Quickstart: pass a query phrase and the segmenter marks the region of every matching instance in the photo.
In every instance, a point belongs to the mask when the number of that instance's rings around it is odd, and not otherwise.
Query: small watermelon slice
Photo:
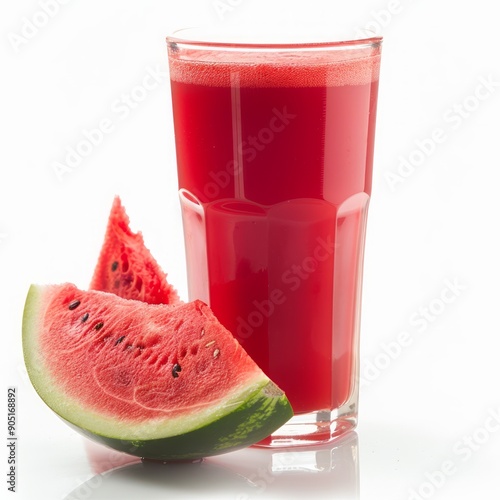
[[[262,440],[286,422],[293,414],[286,396],[260,369],[229,332],[217,320],[207,305],[200,301],[176,305],[152,305],[99,291],[83,291],[70,284],[41,286],[32,285],[27,296],[23,319],[23,348],[28,374],[37,392],[47,405],[68,423],[85,435],[117,450],[141,457],[160,461],[193,460],[242,448]]]
[[[180,302],[177,292],[167,281],[166,275],[145,245],[141,232],[136,233],[132,232],[129,226],[129,219],[119,197],[116,195],[110,213],[104,241],[90,286],[90,290],[106,291],[117,295],[123,298],[139,300],[153,304],[174,304]]]

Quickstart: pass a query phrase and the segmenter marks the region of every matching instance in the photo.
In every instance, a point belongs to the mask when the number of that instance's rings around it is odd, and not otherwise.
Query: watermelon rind
[[[99,435],[87,429],[80,428],[69,422],[71,426],[84,435],[100,443],[119,451],[151,460],[170,461],[195,460],[237,450],[254,444],[264,439],[286,422],[292,415],[290,404],[284,395],[273,382],[269,381],[259,388],[253,389],[247,397],[228,414],[196,429],[179,435],[164,438],[160,436],[154,439],[142,440],[127,440],[115,435],[115,437]]]
[[[143,458],[162,461],[194,460],[235,450],[252,445],[268,436],[290,419],[293,413],[286,396],[263,372],[257,371],[231,390],[225,399],[210,407],[195,408],[187,415],[170,419],[160,419],[139,424],[93,411],[64,393],[45,365],[39,342],[40,326],[44,309],[43,298],[46,287],[32,284],[27,296],[23,318],[23,352],[29,377],[36,391],[44,402],[69,425],[82,434],[113,449]]]

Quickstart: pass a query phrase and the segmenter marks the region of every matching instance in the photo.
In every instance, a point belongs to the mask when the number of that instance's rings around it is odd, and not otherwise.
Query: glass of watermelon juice
[[[363,255],[368,204],[371,192],[375,122],[382,38],[378,37],[338,42],[302,43],[252,43],[200,38],[186,29],[167,39],[170,71],[178,175],[184,228],[190,299],[200,299],[209,304],[218,318],[234,335],[267,375],[285,391],[294,410],[294,417],[261,445],[277,446],[325,442],[355,427],[357,420],[359,357],[359,326]]]

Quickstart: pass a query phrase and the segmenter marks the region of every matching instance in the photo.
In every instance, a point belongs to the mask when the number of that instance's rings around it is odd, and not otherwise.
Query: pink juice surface
[[[235,336],[264,371],[287,393],[296,414],[339,408],[349,400],[355,383],[360,294],[366,215],[370,192],[379,62],[378,48],[356,54],[338,54],[333,61],[319,52],[308,57],[294,53],[255,60],[255,55],[241,56],[241,62],[227,62],[225,56],[179,57],[171,54],[170,65],[178,171],[186,244],[190,297],[208,302],[219,319]]]

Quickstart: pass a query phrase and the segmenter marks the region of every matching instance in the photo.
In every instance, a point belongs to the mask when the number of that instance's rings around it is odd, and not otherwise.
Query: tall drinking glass
[[[326,43],[265,44],[201,39],[188,30],[167,38],[171,82],[178,174],[184,228],[190,299],[203,299],[267,375],[285,391],[294,410],[294,418],[261,444],[273,446],[324,442],[356,426],[358,407],[359,327],[363,256],[367,211],[371,190],[372,166],[381,45],[381,37]]]

